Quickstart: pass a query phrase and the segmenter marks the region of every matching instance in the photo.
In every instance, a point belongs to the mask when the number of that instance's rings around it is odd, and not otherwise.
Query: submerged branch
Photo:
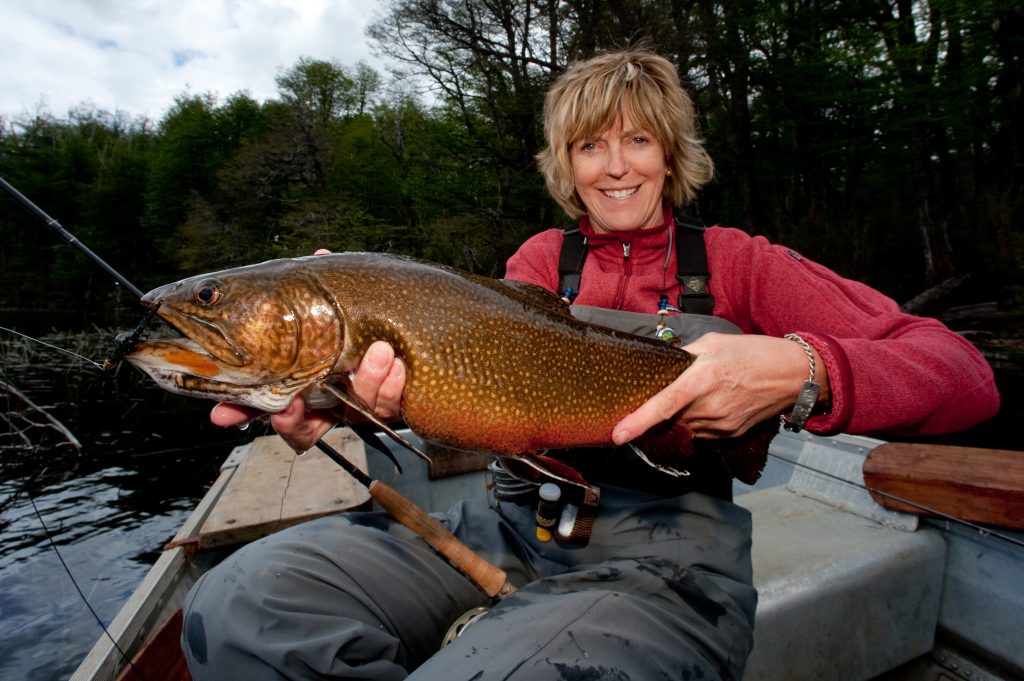
[[[31,413],[35,414],[43,420],[44,424],[37,424],[26,418],[28,422],[34,425],[45,425],[55,430],[63,436],[67,442],[81,451],[81,444],[71,431],[59,421],[10,384],[0,379],[0,389],[9,396],[14,398],[26,407]],[[23,430],[17,430],[23,439],[27,439]],[[5,417],[6,422],[11,423],[9,419]]]

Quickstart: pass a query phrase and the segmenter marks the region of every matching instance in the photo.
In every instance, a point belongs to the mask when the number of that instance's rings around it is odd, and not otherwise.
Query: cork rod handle
[[[505,572],[476,553],[459,540],[438,521],[406,498],[393,488],[377,479],[368,485],[370,496],[399,522],[419,535],[490,597],[504,597],[515,591],[515,587],[511,585]]]

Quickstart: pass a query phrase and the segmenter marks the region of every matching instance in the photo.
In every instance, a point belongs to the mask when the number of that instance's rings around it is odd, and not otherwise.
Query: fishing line
[[[953,522],[967,527],[977,532],[984,537],[990,536],[1002,540],[1018,547],[1024,548],[1024,541],[985,526],[965,520],[890,493],[870,488],[866,485],[852,481],[838,475],[817,469],[812,466],[769,452],[769,456],[816,474],[861,489],[870,493],[875,493],[918,509],[924,513],[936,516],[948,522]]]
[[[66,242],[77,249],[110,275],[121,285],[137,297],[142,297],[142,292],[97,256],[53,219],[0,177],[0,187],[32,214]],[[30,490],[33,479],[25,485],[25,493],[49,543],[83,603],[129,668],[145,681],[146,677],[136,666],[114,638],[95,610],[82,590],[66,562],[40,512]],[[122,342],[120,338],[115,353],[103,364],[82,355],[5,327],[0,327],[2,331],[27,339],[50,349],[77,358],[102,371],[112,368],[111,361],[115,356],[119,361],[129,344],[137,338],[144,324],[152,316],[148,314],[144,321],[129,338]]]
[[[55,219],[50,216],[0,176],[0,188],[61,239],[76,249],[128,291],[137,299],[142,299],[144,293],[69,232]],[[0,327],[9,332],[78,358],[104,371],[109,371],[115,368],[139,339],[143,330],[153,318],[160,303],[150,307],[143,319],[131,333],[117,335],[114,349],[102,364],[76,353],[41,341],[4,327]],[[59,551],[37,508],[30,492],[26,486],[26,494],[50,543],[83,602],[96,619],[104,633],[112,642],[115,648],[131,669],[145,681],[145,677],[135,666],[132,661],[120,647],[98,616],[79,586]]]
[[[82,360],[100,370],[104,370],[104,365],[80,354],[74,352],[49,343],[9,328],[0,325],[0,330],[23,338],[46,347]]]
[[[54,539],[52,534],[49,530],[31,492],[30,487],[46,469],[42,470],[27,482],[24,488],[25,494],[42,529],[47,540],[80,598],[113,646],[130,669],[134,672],[144,681],[149,681],[146,677],[122,648],[112,635],[84,593],[65,560]]]
[[[43,468],[37,472],[27,480],[21,490],[27,499],[48,543],[83,604],[97,623],[104,634],[127,665],[142,681],[148,681],[146,677],[122,648],[102,620],[82,589],[66,561],[40,511],[32,492],[32,488],[47,469]],[[84,360],[102,370],[102,366],[86,357],[1,326],[1,330],[20,336],[52,349],[57,350]],[[10,501],[12,502],[19,496],[17,491]]]

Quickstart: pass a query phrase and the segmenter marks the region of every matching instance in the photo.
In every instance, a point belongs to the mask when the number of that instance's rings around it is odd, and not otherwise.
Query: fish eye
[[[195,304],[203,306],[209,306],[215,304],[219,299],[221,295],[220,291],[216,284],[212,282],[204,282],[197,286],[193,293],[192,299]]]

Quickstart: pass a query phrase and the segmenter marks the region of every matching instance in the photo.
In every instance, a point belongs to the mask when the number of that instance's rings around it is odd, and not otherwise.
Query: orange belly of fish
[[[619,419],[612,417],[584,420],[570,414],[558,415],[496,415],[490,412],[473,410],[404,409],[403,414],[408,425],[425,439],[468,450],[511,455],[533,453],[541,450],[604,445],[611,443],[612,428]]]

